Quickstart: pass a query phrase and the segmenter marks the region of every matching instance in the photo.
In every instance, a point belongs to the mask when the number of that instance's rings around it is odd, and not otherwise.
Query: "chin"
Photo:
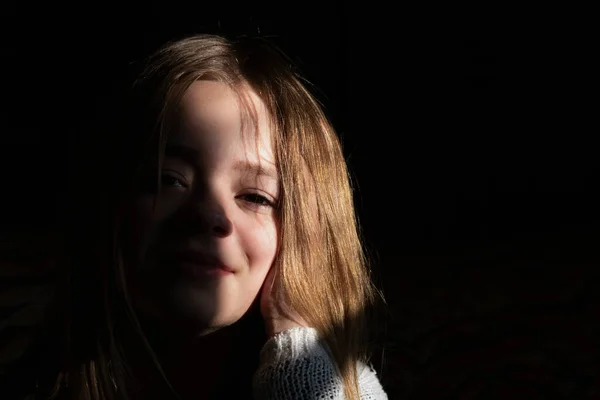
[[[163,321],[172,326],[178,326],[179,328],[195,334],[199,332],[210,332],[225,328],[234,324],[244,317],[244,313],[236,312],[223,308],[215,308],[197,304],[191,304],[189,301],[177,304],[170,304],[166,307],[163,307]]]
[[[213,332],[235,324],[242,319],[246,320],[253,316],[260,320],[259,295],[247,299],[235,297],[236,290],[225,290],[213,286],[201,287],[187,283],[179,282],[173,285],[145,289],[137,298],[138,310],[146,317],[164,326],[168,326],[170,331],[178,330],[186,335],[195,335]]]

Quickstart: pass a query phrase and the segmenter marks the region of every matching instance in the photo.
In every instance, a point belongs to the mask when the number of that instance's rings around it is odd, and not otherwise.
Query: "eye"
[[[242,199],[244,199],[243,200],[258,206],[265,207],[274,207],[275,203],[267,198],[267,197],[261,195],[257,193],[250,193],[238,197]]]
[[[163,174],[161,178],[161,184],[165,187],[169,187],[186,188],[187,186],[182,179],[171,174]]]

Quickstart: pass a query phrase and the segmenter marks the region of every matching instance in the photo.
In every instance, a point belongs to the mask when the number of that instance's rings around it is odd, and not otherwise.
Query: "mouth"
[[[216,257],[206,254],[194,251],[182,251],[173,253],[169,258],[174,263],[175,271],[189,279],[204,279],[208,277],[219,277],[231,275],[235,274],[235,270],[227,266]]]

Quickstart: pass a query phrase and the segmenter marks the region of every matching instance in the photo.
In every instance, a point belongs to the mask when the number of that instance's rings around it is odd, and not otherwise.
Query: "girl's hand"
[[[264,282],[261,290],[260,309],[264,320],[267,333],[270,337],[285,330],[296,327],[309,327],[308,323],[298,314],[292,310],[290,306],[284,301],[278,281],[277,267],[272,266]]]

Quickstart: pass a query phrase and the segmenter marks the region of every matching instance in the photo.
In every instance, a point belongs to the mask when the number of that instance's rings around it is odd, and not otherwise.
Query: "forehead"
[[[270,139],[269,118],[264,102],[260,98],[247,84],[240,85],[235,90],[223,83],[215,81],[201,80],[193,83],[187,90],[182,99],[180,108],[184,131],[201,131],[207,133],[236,133],[241,132],[254,134],[249,136],[259,135],[261,140]]]
[[[270,120],[264,103],[254,91],[247,85],[241,85],[235,90],[223,83],[205,80],[201,80],[193,83],[186,91],[181,101],[180,108],[180,128],[169,136],[169,143],[182,144],[202,151],[205,155],[209,154],[213,161],[220,161],[234,157],[240,158],[239,153],[243,152],[246,158],[254,162],[265,162],[269,164],[274,164]]]

